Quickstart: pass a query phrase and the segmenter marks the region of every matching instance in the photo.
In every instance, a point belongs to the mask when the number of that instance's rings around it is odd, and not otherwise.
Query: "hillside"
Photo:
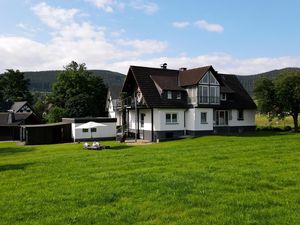
[[[253,96],[253,92],[254,84],[256,80],[262,77],[265,77],[270,79],[274,79],[281,74],[288,71],[300,71],[300,68],[285,68],[283,69],[275,70],[263,73],[252,75],[240,76],[242,75],[237,75],[238,78],[244,87],[250,95],[251,96]]]
[[[37,72],[24,72],[24,75],[26,79],[30,79],[30,90],[33,91],[40,91],[47,92],[51,91],[52,84],[55,82],[57,76],[59,71],[41,71]],[[104,70],[89,70],[92,72],[97,76],[101,76],[103,80],[106,85],[109,86],[122,84],[125,78],[125,75],[120,73]]]

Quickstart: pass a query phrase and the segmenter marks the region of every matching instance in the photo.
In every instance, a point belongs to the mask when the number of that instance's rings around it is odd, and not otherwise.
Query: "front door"
[[[215,111],[216,119],[216,125],[219,126],[227,126],[228,124],[228,111],[226,110],[217,110]]]

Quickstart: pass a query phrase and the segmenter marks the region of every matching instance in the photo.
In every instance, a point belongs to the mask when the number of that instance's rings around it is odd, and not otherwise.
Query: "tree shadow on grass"
[[[12,170],[23,170],[27,167],[34,164],[35,163],[25,163],[21,164],[12,164],[4,165],[0,165],[0,172]]]
[[[29,152],[33,150],[33,148],[27,147],[16,147],[18,148],[10,147],[6,147],[4,148],[0,148],[0,156],[9,155],[11,155],[19,153]]]

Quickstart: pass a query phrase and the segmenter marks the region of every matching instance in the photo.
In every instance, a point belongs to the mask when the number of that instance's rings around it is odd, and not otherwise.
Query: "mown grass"
[[[300,224],[300,134],[288,133],[268,133],[241,136],[211,136],[140,146],[130,146],[109,142],[104,143],[112,146],[112,150],[96,151],[85,151],[80,144],[65,144],[41,146],[17,146],[13,143],[0,143],[0,224],[142,224],[172,224],[176,225],[193,224],[240,224]]]

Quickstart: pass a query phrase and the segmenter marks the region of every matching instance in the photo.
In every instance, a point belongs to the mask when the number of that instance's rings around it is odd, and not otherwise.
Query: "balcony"
[[[212,96],[199,96],[199,104],[220,104],[220,97]]]

